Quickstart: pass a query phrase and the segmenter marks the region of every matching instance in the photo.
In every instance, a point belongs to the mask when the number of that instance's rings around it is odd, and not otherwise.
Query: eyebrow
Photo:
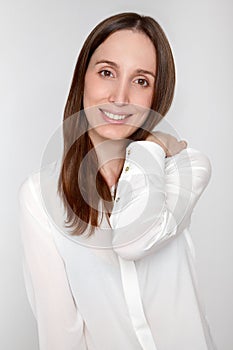
[[[112,66],[116,68],[120,68],[119,67],[115,62],[108,60],[100,60],[95,63],[95,65],[102,64],[104,63]],[[140,69],[140,68],[136,70],[136,73],[139,74],[148,74],[152,76],[154,78],[155,78],[155,74],[152,72],[144,69]]]

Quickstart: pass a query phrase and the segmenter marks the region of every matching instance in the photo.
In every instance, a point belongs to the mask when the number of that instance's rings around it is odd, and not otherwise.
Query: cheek
[[[93,76],[87,76],[85,80],[84,87],[84,103],[86,103],[86,106],[92,106],[90,105],[101,103],[103,99],[107,97],[108,89],[105,85],[103,85],[98,77],[91,75]]]
[[[89,77],[86,76],[85,78],[84,85],[84,91],[83,95],[84,105],[85,107],[85,102],[87,102],[91,97],[93,95],[91,87],[93,86],[90,84],[90,80]]]
[[[147,92],[139,94],[135,100],[135,104],[136,103],[139,105],[143,106],[147,108],[151,108],[153,99],[153,91],[147,91]]]
[[[94,93],[96,92],[98,88],[96,82],[96,80],[94,74],[93,74],[87,70],[84,82],[84,92],[83,96],[84,102],[84,107],[86,101],[86,106],[90,106],[96,94]]]

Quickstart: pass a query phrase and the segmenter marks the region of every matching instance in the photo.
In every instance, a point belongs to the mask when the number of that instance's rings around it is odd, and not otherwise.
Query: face
[[[86,115],[89,125],[89,134],[94,144],[110,139],[114,140],[127,139],[137,128],[143,124],[146,119],[152,103],[156,70],[156,54],[154,46],[150,39],[143,33],[130,30],[120,30],[111,35],[96,49],[91,58],[85,76],[83,103]]]

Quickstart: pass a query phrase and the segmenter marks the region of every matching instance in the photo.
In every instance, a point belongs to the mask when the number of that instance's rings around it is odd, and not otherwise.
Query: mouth
[[[104,115],[108,119],[115,121],[122,121],[131,116],[132,116],[132,114],[128,114],[114,113],[100,109],[100,110]]]

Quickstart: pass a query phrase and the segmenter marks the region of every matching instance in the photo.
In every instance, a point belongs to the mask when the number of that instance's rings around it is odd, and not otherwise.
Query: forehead
[[[156,62],[156,53],[155,48],[152,42],[149,37],[145,34],[141,32],[133,30],[120,30],[112,34],[102,43],[98,47],[93,54],[91,60],[106,59],[113,61],[126,62],[125,60],[131,60],[131,63],[135,65],[146,65],[146,67],[140,67],[143,68],[147,68],[154,69]]]

